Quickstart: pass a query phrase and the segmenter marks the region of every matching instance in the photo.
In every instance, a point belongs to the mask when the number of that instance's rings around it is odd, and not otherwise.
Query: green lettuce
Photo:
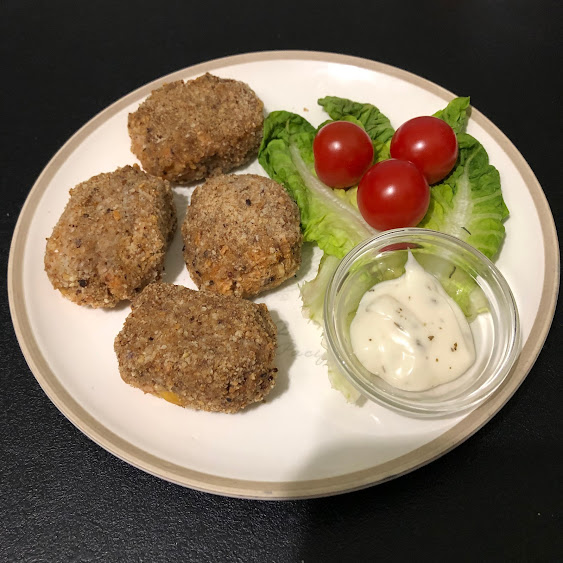
[[[483,146],[473,137],[465,132],[470,112],[470,99],[466,97],[453,99],[447,107],[433,114],[448,123],[455,130],[458,141],[459,153],[457,164],[445,180],[432,187],[429,209],[419,226],[448,233],[467,242],[493,260],[498,254],[505,236],[504,222],[510,214],[502,196],[499,171],[490,164],[488,156]]]
[[[361,394],[345,377],[337,366],[336,362],[327,356],[327,367],[328,377],[331,384],[332,388],[340,392],[349,403],[355,403],[361,398]]]
[[[502,196],[499,173],[495,167],[489,164],[489,158],[483,146],[473,137],[466,133],[457,133],[459,152],[457,165],[444,181],[432,187],[429,208],[419,226],[451,234],[467,242],[492,259],[498,254],[505,236],[504,222],[509,213]]]
[[[415,249],[411,251],[421,266],[439,280],[446,293],[455,301],[469,321],[473,320],[477,315],[488,310],[488,302],[484,293],[480,287],[475,281],[464,269],[453,266],[449,260],[445,260],[440,256],[430,252],[428,246],[424,249]]]
[[[468,122],[470,111],[470,97],[458,97],[453,100],[443,109],[436,112],[433,116],[441,119],[450,125],[456,134],[464,132]]]
[[[316,277],[312,281],[304,282],[300,287],[300,291],[303,303],[303,311],[304,315],[322,326],[323,322],[323,315],[324,299],[328,284],[340,262],[340,258],[324,253],[321,259]]]

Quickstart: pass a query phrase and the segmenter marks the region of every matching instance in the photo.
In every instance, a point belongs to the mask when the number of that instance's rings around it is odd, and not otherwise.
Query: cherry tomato
[[[371,140],[367,133],[359,126],[353,123],[345,121],[334,121],[321,128],[314,139],[313,146],[316,173],[320,180],[332,188],[346,188],[356,185],[373,160],[374,152]]]
[[[393,135],[390,146],[390,153],[392,158],[407,160],[415,164],[426,178],[429,184],[433,184],[444,178],[452,169],[456,162],[458,154],[458,145],[456,136],[452,128],[445,122],[435,117],[421,116],[410,120],[401,125]]]
[[[421,245],[414,243],[408,243],[404,242],[406,243],[396,243],[389,245],[386,246],[381,249],[381,252],[393,251],[410,249],[414,249],[421,248]]]
[[[360,181],[357,196],[357,201],[360,212],[368,224],[379,230],[417,226],[426,213],[430,199],[430,190],[426,179],[415,165],[405,160],[390,159],[378,163],[369,168]]]

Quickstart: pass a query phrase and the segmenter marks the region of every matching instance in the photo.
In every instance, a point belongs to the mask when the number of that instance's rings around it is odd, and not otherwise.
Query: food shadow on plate
[[[105,314],[111,314],[120,313],[125,310],[131,308],[132,302],[134,300],[121,300],[118,304],[111,308],[98,308],[96,309],[92,308],[88,308],[93,311],[99,310]]]
[[[184,220],[189,202],[189,198],[185,190],[181,191],[174,189],[173,194],[177,218],[177,225],[173,240],[167,250],[164,268],[161,278],[164,283],[176,283],[178,278],[186,268],[182,253],[183,241],[181,233],[181,226]]]
[[[289,374],[290,368],[297,355],[295,345],[286,323],[282,320],[276,311],[270,310],[271,317],[277,328],[277,344],[275,361],[275,365],[277,369],[276,383],[274,387],[262,402],[253,404],[246,408],[244,412],[257,408],[264,403],[271,403],[276,400],[288,390],[290,385]]]
[[[255,298],[258,300],[275,294],[286,289],[294,284],[301,284],[308,277],[310,277],[313,260],[315,244],[311,243],[304,243],[302,247],[302,253],[301,264],[296,274],[283,282],[277,287],[259,293]],[[301,307],[301,303],[299,303],[299,307]]]

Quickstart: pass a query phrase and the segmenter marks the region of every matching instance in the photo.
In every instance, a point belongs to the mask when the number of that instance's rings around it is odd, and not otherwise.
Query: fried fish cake
[[[213,175],[227,172],[243,164],[256,155],[261,141],[264,119],[262,102],[248,85],[240,81],[220,78],[208,73],[193,80],[168,83],[153,91],[128,118],[128,128],[131,141],[131,149],[147,172],[174,182],[192,182]]]
[[[147,284],[158,279],[163,269],[166,249],[173,236],[177,222],[170,183],[148,175],[136,165],[119,168],[113,172],[97,175],[79,184],[70,191],[70,198],[60,218],[47,242],[44,263],[46,272],[53,286],[67,298],[76,303],[93,307],[111,308],[121,301],[131,299]]]
[[[234,413],[264,398],[274,386],[277,370],[274,365],[277,331],[266,306],[234,297],[195,291],[179,285],[156,283],[148,285],[133,303],[131,312],[114,342],[121,376],[125,382],[180,406],[215,412]]]
[[[299,209],[282,185],[266,177],[248,174],[214,176],[195,189],[182,226],[184,246],[183,254],[190,275],[199,288],[217,293],[248,297],[277,286],[295,274],[300,266],[302,241]]]

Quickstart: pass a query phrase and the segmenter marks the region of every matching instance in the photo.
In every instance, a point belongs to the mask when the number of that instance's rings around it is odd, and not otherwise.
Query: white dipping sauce
[[[459,306],[449,297],[437,279],[423,269],[409,251],[405,274],[396,279],[378,283],[364,294],[350,328],[352,348],[358,359],[367,370],[383,379],[396,388],[409,391],[423,391],[453,380],[465,372],[475,362],[475,349],[471,329]]]

